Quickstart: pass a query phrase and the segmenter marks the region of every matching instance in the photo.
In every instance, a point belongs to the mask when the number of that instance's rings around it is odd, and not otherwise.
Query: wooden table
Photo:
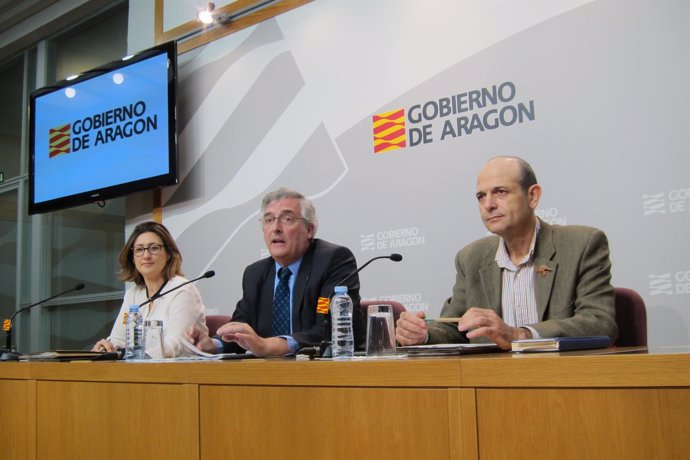
[[[4,438],[1,459],[224,459],[387,459],[531,459],[540,458],[675,459],[690,458],[690,451],[685,446],[690,435],[690,347],[661,350],[636,349],[520,355],[503,353],[452,358],[424,358],[343,362],[277,360],[252,360],[224,362],[129,363],[122,362],[0,363],[0,404]]]

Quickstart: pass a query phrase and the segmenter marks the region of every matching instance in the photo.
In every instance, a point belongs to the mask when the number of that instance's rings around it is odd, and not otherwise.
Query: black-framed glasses
[[[291,214],[284,214],[277,217],[275,216],[265,216],[258,219],[264,227],[272,226],[277,220],[284,226],[288,227],[293,225],[299,220],[307,220],[302,217],[297,217]]]
[[[150,255],[158,255],[165,246],[155,243],[145,246],[140,246],[132,247],[132,251],[135,257],[142,257],[147,249]]]

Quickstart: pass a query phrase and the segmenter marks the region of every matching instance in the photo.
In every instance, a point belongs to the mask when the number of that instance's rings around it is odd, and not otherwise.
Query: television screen
[[[100,201],[142,190],[176,184],[178,180],[176,124],[176,47],[173,41],[108,64],[32,92],[30,96],[30,142],[29,213],[33,214]]]

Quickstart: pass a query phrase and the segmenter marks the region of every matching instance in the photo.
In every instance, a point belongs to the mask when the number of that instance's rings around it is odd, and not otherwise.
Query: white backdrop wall
[[[318,1],[180,56],[179,114],[181,185],[164,190],[164,221],[180,244],[188,277],[214,268],[218,276],[199,285],[210,312],[231,313],[239,296],[243,267],[266,254],[258,221],[260,200],[266,192],[283,185],[297,188],[314,200],[321,223],[317,236],[352,248],[360,264],[374,256],[396,252],[405,256],[402,263],[378,261],[361,274],[362,297],[399,300],[409,308],[438,316],[443,300],[450,295],[454,277],[453,257],[460,247],[487,234],[478,216],[474,195],[476,174],[486,160],[494,155],[519,155],[531,162],[545,191],[537,213],[551,223],[592,225],[603,229],[610,238],[615,285],[635,288],[647,302],[651,345],[673,345],[690,343],[690,163],[688,130],[690,98],[690,3],[682,1],[515,1]],[[388,132],[400,148],[375,153],[375,116],[403,110]]]

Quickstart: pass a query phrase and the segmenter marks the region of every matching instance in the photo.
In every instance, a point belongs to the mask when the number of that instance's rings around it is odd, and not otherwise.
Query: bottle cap
[[[336,286],[334,289],[335,294],[347,294],[348,290],[348,287],[346,286]]]
[[[135,304],[131,305],[130,304],[129,311],[131,313],[138,313],[139,309],[139,305]]]

